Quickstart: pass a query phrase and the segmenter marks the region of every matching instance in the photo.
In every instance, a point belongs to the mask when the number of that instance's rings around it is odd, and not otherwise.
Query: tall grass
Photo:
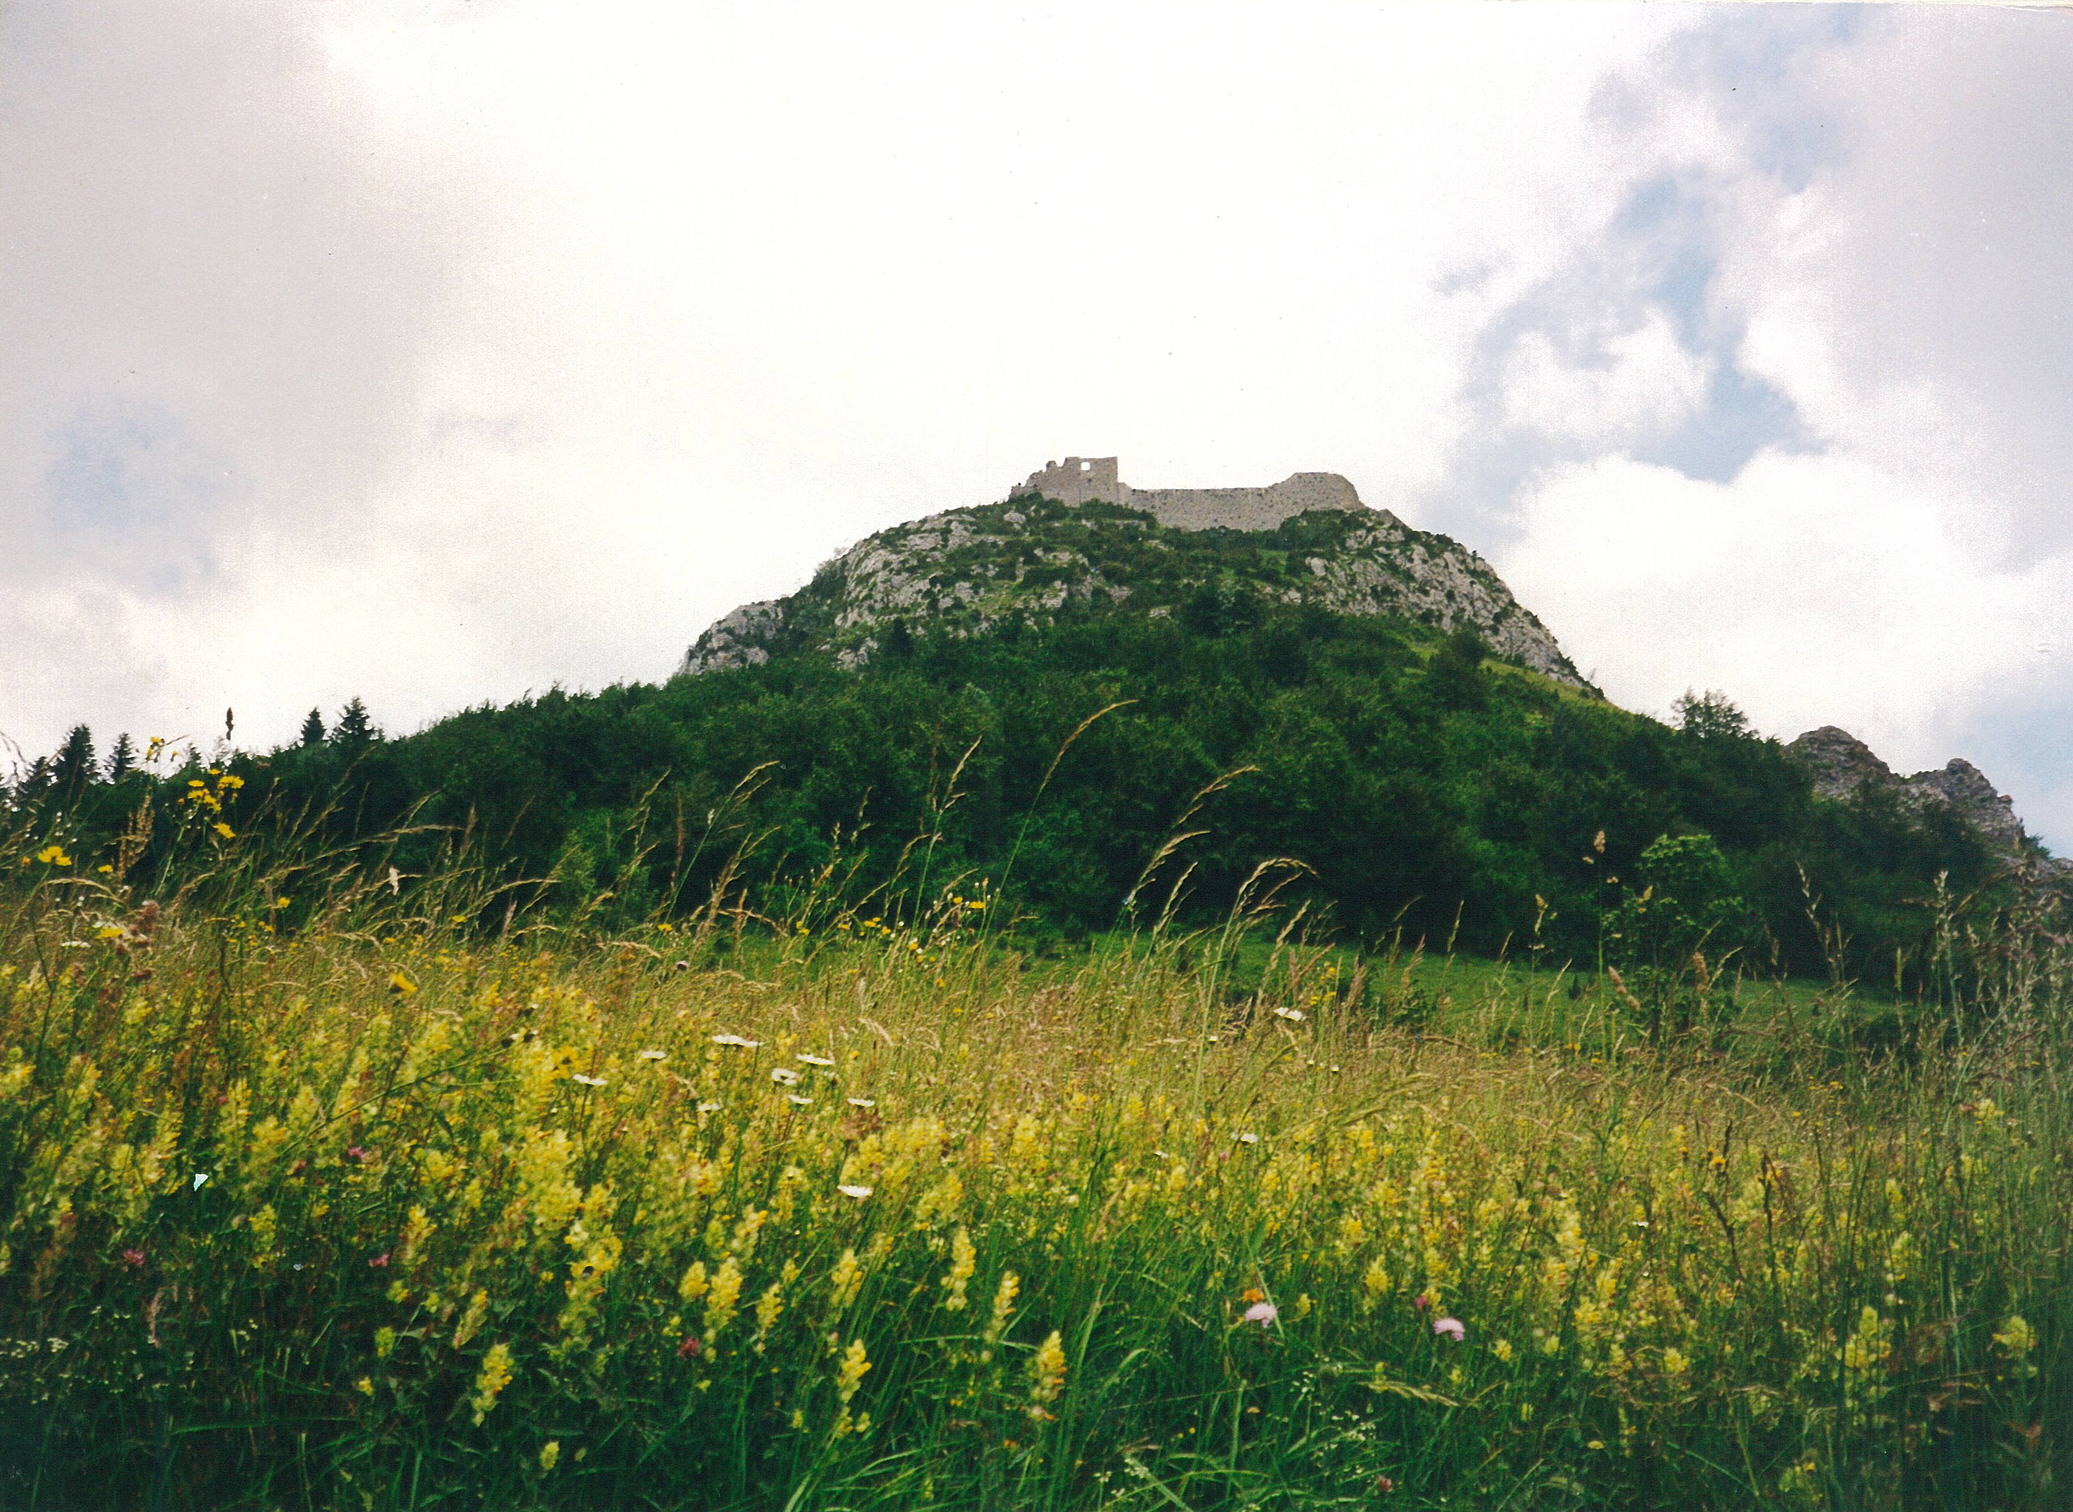
[[[147,905],[129,878],[30,852],[0,902],[0,1498],[9,1507],[1437,1507],[2061,1507],[2073,1438],[2068,950],[2038,926],[2008,937],[1901,1055],[1844,1057],[1787,1024],[1744,1055],[1718,1033],[1650,1040],[1497,992],[1436,1035],[1390,1025],[1326,955],[1283,936],[1256,991],[1234,992],[1226,971],[1250,920],[1047,966],[1018,954],[985,926],[990,898],[945,889],[921,926],[868,917],[824,890],[767,926],[721,904],[605,937],[523,928],[479,877],[394,878],[376,852],[312,861],[228,850],[205,882]]]

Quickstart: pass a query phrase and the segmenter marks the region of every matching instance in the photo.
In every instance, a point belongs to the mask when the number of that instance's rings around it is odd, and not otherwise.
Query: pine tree
[[[107,766],[107,778],[112,783],[119,783],[136,769],[135,751],[130,736],[125,732],[120,734],[109,756]]]
[[[372,742],[377,736],[361,698],[355,696],[341,711],[331,738],[340,745],[350,747],[362,746]]]
[[[26,801],[39,799],[49,792],[53,785],[53,776],[51,758],[38,756],[17,789],[17,798]]]
[[[98,777],[98,764],[89,726],[82,724],[72,728],[52,763],[52,773],[55,786],[63,801],[69,801]]]
[[[313,707],[310,711],[301,728],[300,741],[303,746],[310,747],[322,744],[326,738],[326,730],[319,708]]]

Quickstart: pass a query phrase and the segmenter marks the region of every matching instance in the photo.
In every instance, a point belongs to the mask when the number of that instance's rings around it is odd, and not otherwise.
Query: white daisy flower
[[[667,1052],[659,1049],[650,1048],[639,1051],[638,1058],[645,1061],[661,1062],[667,1058]]]
[[[807,1053],[796,1053],[795,1059],[802,1063],[812,1066],[825,1068],[832,1067],[837,1063],[831,1058]]]
[[[788,1087],[797,1085],[800,1079],[799,1073],[787,1067],[772,1068],[770,1075],[773,1081]]]
[[[787,1099],[790,1103],[800,1106],[811,1106],[814,1100],[809,1096],[805,1096],[794,1093],[787,1093]]]
[[[864,1097],[850,1097],[845,1100],[849,1105],[859,1108],[867,1109],[875,1107],[875,1099]]]
[[[847,1184],[842,1184],[837,1186],[837,1192],[854,1200],[862,1201],[872,1195],[874,1189],[869,1185]]]
[[[1273,1011],[1276,1016],[1292,1022],[1303,1022],[1307,1016],[1300,1010],[1284,1006],[1278,1006]]]
[[[1242,1132],[1236,1136],[1238,1142],[1249,1145],[1255,1145],[1260,1141],[1256,1133],[1248,1132]]]
[[[723,1110],[723,1104],[718,1101],[706,1100],[698,1103],[697,1112],[701,1114],[713,1113]]]
[[[607,1085],[607,1079],[599,1077],[594,1077],[579,1073],[573,1073],[571,1079],[577,1083],[591,1088],[601,1088]]]
[[[717,1045],[754,1049],[760,1048],[760,1042],[730,1033],[713,1034],[710,1041]]]

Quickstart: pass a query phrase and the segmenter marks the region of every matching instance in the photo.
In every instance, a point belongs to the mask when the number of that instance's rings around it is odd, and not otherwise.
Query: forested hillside
[[[1424,939],[1484,952],[1537,945],[1580,962],[1697,945],[1767,973],[1820,971],[1824,948],[1807,906],[1841,936],[1853,968],[1889,982],[1921,970],[1938,875],[1957,897],[1991,881],[2003,863],[1951,815],[1815,798],[1802,767],[1719,697],[1688,700],[1674,729],[1489,657],[1473,634],[1284,605],[1230,582],[1203,586],[1170,618],[1091,609],[961,636],[917,633],[901,621],[868,664],[852,671],[811,650],[736,669],[469,710],[404,739],[382,739],[362,712],[271,755],[189,753],[106,780],[89,759],[45,763],[16,796],[16,823],[97,863],[148,799],[157,818],[131,841],[134,870],[225,842],[213,827],[296,825],[339,844],[408,825],[384,858],[404,879],[465,844],[501,875],[551,883],[510,897],[548,910],[608,888],[607,917],[650,918],[699,907],[729,865],[757,906],[782,914],[789,891],[828,871],[853,899],[880,888],[888,915],[916,909],[948,882],[997,888],[1032,940],[1070,938],[1156,913],[1184,875],[1183,913],[1220,913],[1261,860],[1290,857],[1308,867],[1288,896],[1310,902],[1317,926],[1353,943]],[[1148,863],[1181,831],[1192,834],[1133,897]]]

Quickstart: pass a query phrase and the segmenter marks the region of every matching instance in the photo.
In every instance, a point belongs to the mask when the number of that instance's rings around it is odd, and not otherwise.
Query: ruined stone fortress
[[[1167,527],[1194,530],[1221,528],[1250,531],[1271,531],[1288,519],[1311,510],[1361,511],[1366,508],[1350,481],[1335,473],[1298,473],[1270,486],[1204,489],[1137,489],[1120,480],[1118,458],[1067,458],[1061,463],[1052,461],[1010,492],[1009,499],[1037,495],[1070,505],[1100,502],[1145,511]]]

